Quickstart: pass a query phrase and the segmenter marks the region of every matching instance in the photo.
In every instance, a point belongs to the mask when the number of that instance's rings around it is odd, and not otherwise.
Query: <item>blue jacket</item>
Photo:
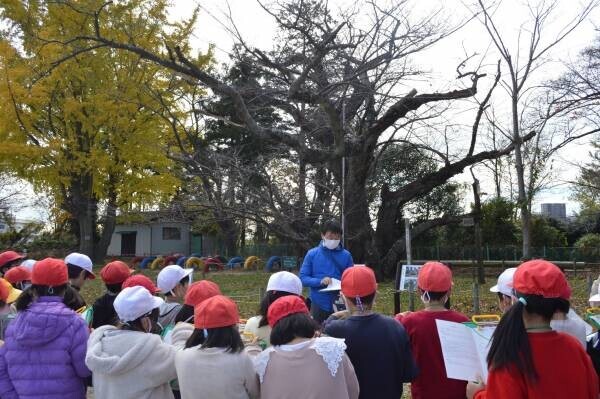
[[[333,303],[338,294],[334,292],[320,292],[319,290],[325,288],[321,284],[321,280],[326,277],[341,279],[342,272],[347,268],[353,266],[353,260],[351,254],[341,246],[333,250],[324,247],[322,241],[319,246],[311,249],[307,252],[300,270],[300,276],[303,286],[310,288],[310,299],[323,310],[329,312],[333,311]]]

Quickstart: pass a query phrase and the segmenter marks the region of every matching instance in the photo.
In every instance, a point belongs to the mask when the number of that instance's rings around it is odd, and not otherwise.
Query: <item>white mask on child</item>
[[[340,244],[340,240],[332,240],[324,239],[323,241],[323,245],[327,248],[331,250],[332,250],[336,249],[339,245]]]

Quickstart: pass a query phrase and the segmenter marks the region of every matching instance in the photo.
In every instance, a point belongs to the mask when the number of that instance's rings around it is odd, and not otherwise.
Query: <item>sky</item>
[[[229,10],[238,30],[250,45],[266,50],[271,49],[276,30],[275,21],[254,0],[173,0],[170,18],[177,19],[188,17],[195,3],[201,6],[199,18],[192,40],[193,47],[199,51],[206,51],[210,43],[214,45],[218,62],[227,64],[234,41],[229,31],[230,25],[228,18]],[[413,82],[418,92],[454,89],[459,85],[455,78],[457,65],[469,54],[478,53],[473,62],[481,62],[483,69],[493,75],[498,55],[492,46],[488,35],[479,21],[473,20],[460,30],[428,50],[413,58],[412,63],[427,72],[427,80]],[[566,202],[568,215],[577,210],[577,205],[572,201],[570,187],[562,182],[573,180],[578,174],[577,164],[587,162],[589,143],[584,141],[569,146],[559,154],[553,168],[556,172],[554,188],[543,191],[536,199],[534,209],[539,209],[539,202]],[[535,74],[543,79],[559,76],[564,67],[561,62],[575,61],[580,50],[591,43],[594,37],[594,21],[600,22],[599,13],[595,11],[589,21],[584,23],[548,56],[549,62]],[[494,17],[510,48],[516,48],[517,34],[523,22],[527,20],[523,0],[504,0]],[[467,7],[475,0],[416,0],[407,2],[406,8],[418,17],[433,12],[443,6],[442,14],[451,22],[457,22],[471,15]],[[556,16],[548,30],[548,37],[555,35],[558,27],[563,26],[581,3],[577,0],[559,0]],[[45,210],[31,205],[18,213],[17,217],[45,219]],[[355,2],[346,0],[330,0],[329,4],[334,9],[338,7],[344,8]],[[474,113],[467,114],[458,110],[455,117],[467,124],[472,120]],[[493,192],[489,179],[482,179],[483,192]],[[470,175],[466,173],[454,179],[466,183],[471,183]],[[503,98],[500,94],[494,105],[500,110],[503,106]],[[480,94],[487,91],[488,80],[480,85]],[[469,110],[474,104],[466,102],[464,107]]]

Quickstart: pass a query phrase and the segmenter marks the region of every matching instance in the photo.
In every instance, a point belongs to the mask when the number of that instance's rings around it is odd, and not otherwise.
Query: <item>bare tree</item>
[[[501,82],[510,97],[512,124],[509,128],[505,128],[514,144],[514,164],[517,183],[517,196],[522,228],[523,246],[523,257],[528,259],[531,255],[531,205],[537,182],[535,178],[538,174],[538,170],[530,170],[529,175],[534,177],[528,184],[526,177],[528,167],[538,169],[541,164],[534,162],[547,160],[548,155],[564,145],[556,145],[542,152],[539,146],[544,139],[540,133],[530,149],[530,160],[525,160],[523,141],[524,127],[528,125],[523,123],[524,99],[531,88],[532,76],[538,68],[546,62],[545,56],[583,23],[598,4],[598,1],[589,1],[565,25],[554,30],[555,33],[547,32],[552,19],[557,12],[559,1],[541,1],[537,5],[527,4],[530,21],[520,29],[516,48],[510,49],[501,28],[494,20],[492,11],[482,0],[478,0],[479,5],[478,12],[485,27],[507,70],[507,78]],[[545,126],[552,113],[548,113],[541,123]]]
[[[269,182],[269,170],[261,170],[259,184],[255,180],[246,186],[256,203],[269,204],[255,213],[248,207],[233,209],[222,202],[219,208],[267,224],[289,239],[308,242],[304,223],[287,223],[290,215],[317,220],[330,211],[332,202],[343,203],[348,246],[357,261],[381,266],[389,271],[400,258],[399,237],[393,234],[404,204],[421,197],[472,165],[509,154],[515,146],[534,137],[533,132],[495,150],[477,151],[479,124],[494,87],[486,95],[476,113],[473,126],[462,134],[470,136],[469,149],[454,148],[445,128],[439,133],[430,127],[439,123],[443,107],[435,105],[471,98],[477,94],[478,81],[486,76],[462,63],[457,69],[459,86],[456,90],[418,94],[416,88],[406,92],[402,87],[421,72],[410,67],[411,56],[434,45],[463,25],[449,26],[440,12],[420,18],[406,14],[408,0],[400,1],[385,7],[374,2],[358,3],[347,11],[334,14],[325,1],[278,1],[262,7],[276,20],[279,29],[276,48],[270,52],[250,47],[233,27],[232,31],[238,41],[235,60],[261,77],[258,85],[250,86],[229,82],[213,73],[199,68],[191,56],[179,47],[165,45],[164,53],[152,52],[135,43],[104,35],[101,14],[112,10],[110,2],[88,13],[94,18],[89,34],[68,38],[46,38],[64,44],[64,53],[56,58],[55,66],[82,53],[104,47],[136,53],[142,59],[160,65],[218,98],[226,99],[231,103],[230,112],[216,113],[196,101],[192,104],[195,113],[241,128],[253,142],[278,151],[281,158],[298,163],[293,199],[282,193],[280,184]],[[398,189],[382,188],[377,230],[373,230],[366,188],[380,151],[384,150],[386,141],[412,145],[429,152],[440,161],[438,169]],[[177,146],[185,150],[171,155],[177,157],[199,176],[207,193],[214,192],[216,205],[224,183],[246,182],[248,176],[222,175],[222,159],[235,162],[236,156],[232,153],[208,156],[211,149],[192,135],[186,135],[189,130],[188,119],[171,111],[165,111],[165,117],[172,121],[176,138],[188,137]],[[286,123],[262,123],[257,111],[264,107],[273,107]],[[236,170],[265,169],[266,163],[257,163],[250,168],[246,163]],[[421,136],[417,138],[415,126],[422,122]],[[317,198],[309,204],[307,198],[312,190]],[[369,15],[369,25],[360,25],[365,15]],[[345,170],[340,167],[345,156]]]

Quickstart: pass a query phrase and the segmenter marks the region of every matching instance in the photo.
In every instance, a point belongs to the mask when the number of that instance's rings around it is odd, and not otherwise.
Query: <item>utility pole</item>
[[[412,265],[411,237],[410,224],[410,219],[405,217],[405,233],[406,253],[407,265]],[[415,287],[410,285],[409,290],[409,310],[414,312],[415,306]]]

